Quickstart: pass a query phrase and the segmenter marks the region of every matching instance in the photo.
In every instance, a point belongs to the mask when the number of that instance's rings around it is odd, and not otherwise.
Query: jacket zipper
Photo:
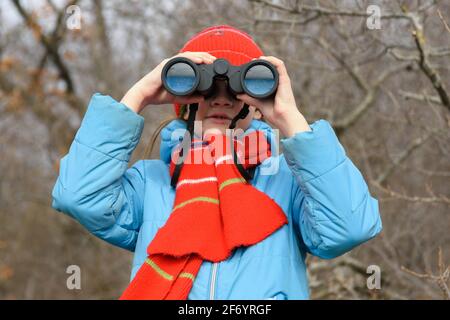
[[[214,300],[215,296],[215,284],[217,276],[217,273],[218,263],[213,263],[212,268],[211,276],[210,289],[210,300]]]

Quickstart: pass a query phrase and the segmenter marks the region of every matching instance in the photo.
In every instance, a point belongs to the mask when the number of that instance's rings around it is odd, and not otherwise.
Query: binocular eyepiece
[[[167,62],[162,71],[162,82],[166,90],[172,94],[178,96],[186,96],[195,92],[208,97],[214,89],[214,79],[221,79],[227,80],[229,93],[235,96],[242,93],[247,93],[248,95],[258,99],[267,98],[273,95],[277,89],[279,76],[275,66],[266,60],[259,59],[253,60],[245,64],[238,66],[234,66],[224,59],[216,59],[213,64],[197,64],[185,57],[176,57]]]

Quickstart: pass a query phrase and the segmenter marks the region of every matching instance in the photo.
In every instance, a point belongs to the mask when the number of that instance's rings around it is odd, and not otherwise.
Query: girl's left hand
[[[261,56],[259,59],[267,60],[275,66],[279,74],[279,82],[276,94],[274,98],[258,99],[251,97],[245,93],[237,95],[238,99],[260,110],[266,120],[272,125],[279,129],[285,137],[290,137],[299,132],[311,130],[306,120],[297,107],[290,80],[284,62],[276,57],[270,56]]]

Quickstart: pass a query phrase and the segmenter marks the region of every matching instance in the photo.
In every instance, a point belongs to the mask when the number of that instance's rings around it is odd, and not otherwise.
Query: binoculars
[[[258,59],[253,60],[245,64],[238,66],[233,65],[223,58],[217,59],[211,64],[197,64],[185,57],[177,57],[168,61],[163,68],[161,75],[163,86],[170,93],[176,96],[187,96],[196,92],[207,97],[215,93],[215,88],[214,83],[216,79],[227,80],[227,89],[230,95],[235,96],[238,94],[245,93],[254,98],[261,99],[270,97],[274,95],[278,86],[279,76],[275,66],[266,60]],[[183,141],[187,141],[189,137],[194,137],[194,123],[199,104],[195,103],[189,105],[189,113],[187,123],[187,131]],[[171,185],[175,188],[180,175],[184,160],[185,155],[182,148],[180,151],[180,162],[176,164],[171,180]],[[233,148],[233,159],[236,166],[241,174],[247,181],[253,178],[253,171],[245,169],[237,160],[237,154]],[[244,105],[237,115],[232,119],[228,129],[234,129],[238,120],[243,119],[249,114],[249,107],[245,102]]]
[[[172,94],[178,96],[186,96],[196,92],[205,96],[209,96],[214,93],[214,80],[219,79],[226,80],[228,92],[233,96],[243,93],[258,99],[271,97],[277,91],[279,76],[275,66],[266,60],[259,59],[253,60],[245,64],[238,66],[231,65],[226,59],[216,59],[213,64],[197,64],[185,57],[177,57],[168,61],[164,67],[161,75],[163,84],[166,90]]]

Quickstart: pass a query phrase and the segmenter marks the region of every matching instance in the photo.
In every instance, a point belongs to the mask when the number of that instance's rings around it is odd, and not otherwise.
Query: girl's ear
[[[255,108],[255,113],[254,111],[253,119],[260,120],[264,117],[263,116],[259,109]]]

